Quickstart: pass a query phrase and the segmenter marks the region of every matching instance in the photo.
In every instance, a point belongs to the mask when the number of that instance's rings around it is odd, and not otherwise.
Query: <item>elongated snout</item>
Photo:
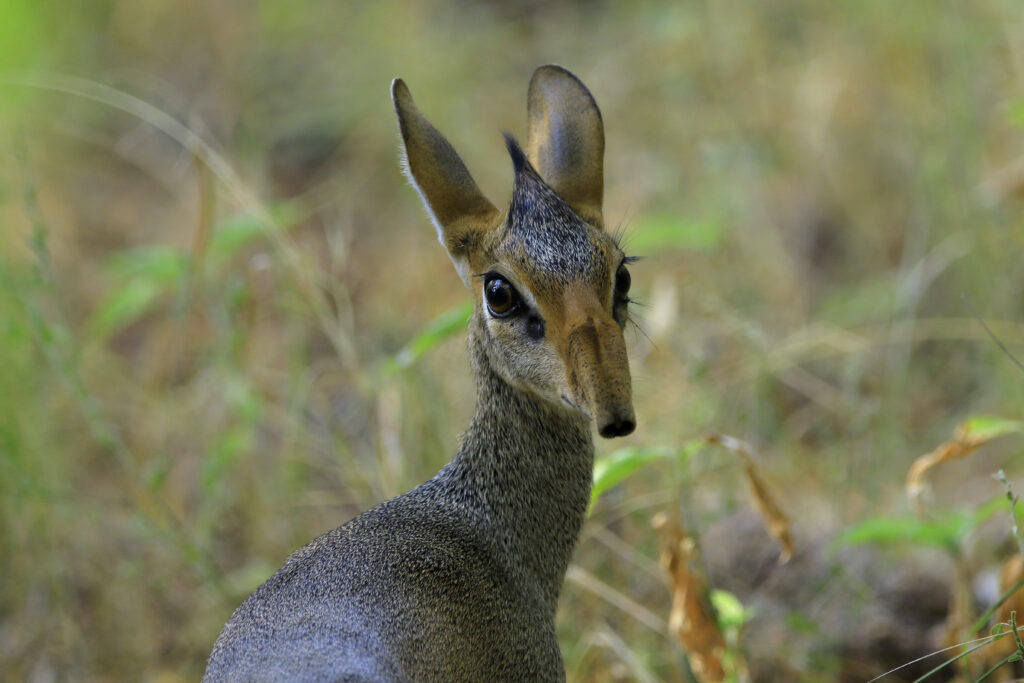
[[[566,340],[570,386],[578,400],[587,405],[601,436],[605,438],[624,436],[633,432],[636,424],[631,397],[631,380],[625,344],[621,328],[603,311],[592,309],[570,323]]]

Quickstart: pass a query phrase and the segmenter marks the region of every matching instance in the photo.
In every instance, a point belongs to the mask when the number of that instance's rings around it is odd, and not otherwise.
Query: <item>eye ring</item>
[[[498,274],[489,274],[485,277],[483,295],[488,311],[495,318],[505,318],[511,316],[519,310],[521,305],[521,299],[515,288],[506,280]]]
[[[631,284],[631,276],[624,263],[619,266],[616,274],[615,287],[615,295],[621,300],[625,300],[630,290]]]

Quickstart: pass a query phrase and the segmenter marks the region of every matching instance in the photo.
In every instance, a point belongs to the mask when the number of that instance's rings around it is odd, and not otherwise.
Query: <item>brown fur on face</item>
[[[418,111],[405,84],[397,80],[392,91],[405,148],[408,176],[419,192],[461,277],[475,292],[474,343],[481,344],[494,370],[513,386],[540,396],[555,405],[570,408],[593,418],[602,437],[626,435],[634,429],[630,376],[622,330],[626,301],[615,299],[615,277],[625,255],[602,229],[603,159],[604,137],[600,113],[589,91],[566,70],[552,66],[539,68],[531,82],[528,100],[529,127],[528,138],[529,159],[511,138],[506,138],[515,169],[515,187],[509,208],[503,218],[481,192],[450,144]],[[515,315],[501,317],[490,312],[482,289],[496,276],[512,285],[521,301]]]

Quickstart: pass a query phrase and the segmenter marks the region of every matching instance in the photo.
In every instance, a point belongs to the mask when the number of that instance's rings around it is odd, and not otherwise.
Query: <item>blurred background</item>
[[[217,633],[236,605],[298,547],[365,508],[422,482],[448,460],[474,406],[462,326],[468,299],[413,191],[400,175],[389,82],[403,76],[425,114],[447,135],[495,204],[511,195],[511,167],[499,132],[525,136],[525,91],[536,65],[564,64],[588,85],[602,109],[607,135],[605,217],[640,261],[632,270],[642,333],[629,332],[639,428],[625,441],[597,443],[601,458],[625,447],[681,454],[636,470],[595,505],[564,591],[557,624],[570,681],[691,680],[685,653],[668,628],[671,594],[659,565],[660,540],[650,520],[667,510],[685,526],[702,553],[693,570],[737,601],[731,651],[750,680],[863,681],[939,648],[990,632],[970,628],[1000,596],[999,569],[1019,551],[1000,469],[1015,492],[1023,488],[1020,436],[1008,436],[932,471],[915,511],[903,486],[912,461],[952,437],[957,423],[983,415],[1014,421],[1024,405],[1024,373],[985,331],[982,321],[1016,357],[1024,357],[1024,10],[1013,0],[920,3],[790,0],[762,2],[356,2],[101,0],[71,4],[0,0],[0,678],[11,681],[197,680]],[[785,564],[754,509],[737,458],[726,450],[683,448],[711,431],[744,440],[790,521],[796,552]],[[933,680],[973,680],[1010,650],[936,673]],[[913,680],[943,661],[941,656],[890,674],[885,681]]]

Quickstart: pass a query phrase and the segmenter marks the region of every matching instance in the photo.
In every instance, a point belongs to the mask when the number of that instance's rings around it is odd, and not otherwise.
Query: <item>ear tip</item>
[[[404,103],[406,101],[411,99],[411,94],[406,84],[400,77],[397,77],[392,80],[390,88],[391,97],[394,104],[397,106],[400,101]]]
[[[539,67],[535,70],[530,82],[528,90],[528,106],[534,102],[539,102],[552,98],[560,99],[565,98],[569,100],[578,102],[583,108],[592,108],[600,120],[600,110],[593,95],[585,84],[573,73],[564,67],[556,64],[547,64]]]
[[[536,68],[534,74],[534,78],[541,74],[547,73],[558,74],[566,74],[572,76],[574,76],[568,69],[558,64],[552,63],[541,65]]]
[[[567,81],[581,87],[586,91],[586,88],[577,76],[566,68],[560,65],[551,63],[539,66],[535,70],[531,80],[531,86],[546,81],[552,82],[561,81]]]

